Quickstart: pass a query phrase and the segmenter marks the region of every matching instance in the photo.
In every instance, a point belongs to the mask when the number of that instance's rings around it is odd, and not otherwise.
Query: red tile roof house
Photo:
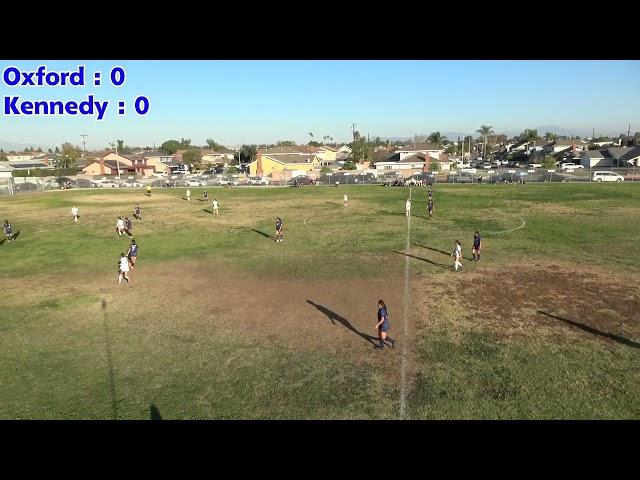
[[[147,164],[146,159],[141,155],[117,154],[114,152],[110,152],[103,156],[97,161],[93,162],[82,169],[87,175],[114,175],[118,174],[118,165],[121,174],[149,175],[154,172],[154,167]]]

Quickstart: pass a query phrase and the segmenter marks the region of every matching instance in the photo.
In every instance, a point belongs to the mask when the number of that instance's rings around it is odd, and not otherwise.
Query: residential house
[[[214,151],[210,150],[201,150],[202,157],[202,161],[206,163],[213,164],[221,163],[227,166],[229,162],[235,158],[236,152],[225,147],[221,147]]]
[[[640,146],[633,146],[631,147],[611,147],[606,149],[596,150],[588,150],[583,153],[581,157],[581,164],[586,168],[613,167],[625,167],[640,166]]]
[[[397,149],[395,153],[399,155],[399,162],[410,156],[420,154],[424,155],[428,154],[431,159],[435,161],[441,161],[441,156],[444,152],[444,148],[440,146],[434,144],[424,143],[415,143],[405,147],[401,147]]]
[[[6,156],[9,162],[27,162],[33,159],[36,155],[36,154],[32,152],[28,152],[20,153],[10,152],[12,153],[6,154]]]
[[[337,146],[336,156],[336,160],[346,160],[352,152],[352,149],[347,145],[345,144],[338,147]]]
[[[558,139],[549,144],[553,151],[549,153],[557,153],[569,149],[572,151],[582,152],[587,150],[587,143],[586,143],[580,139]]]
[[[440,165],[441,169],[449,169],[453,162],[449,162],[447,154],[442,153],[434,159],[431,153],[425,152],[416,153],[409,155],[403,155],[403,152],[398,151],[384,161],[375,163],[376,172],[376,176],[392,173],[399,174],[406,178],[418,173],[429,172],[431,164],[437,161]]]
[[[120,154],[114,152],[110,152],[97,160],[82,168],[82,171],[88,175],[113,175],[118,174],[118,168],[120,174],[126,173],[130,174],[147,175],[153,171],[154,167],[147,164],[146,160],[142,155]]]
[[[10,162],[8,165],[15,169],[25,170],[36,169],[49,170],[53,170],[53,166],[51,166],[39,161],[29,160],[31,161],[18,161]]]
[[[174,164],[174,156],[165,152],[159,151],[151,151],[142,154],[145,160],[147,165],[153,167],[153,171],[156,173],[171,173],[172,169],[172,164]]]
[[[8,163],[2,162],[4,163],[0,163],[0,178],[10,178],[12,175],[12,170],[14,170],[14,167],[8,165]]]
[[[251,176],[269,176],[274,180],[288,180],[296,176],[303,175],[311,175],[315,169],[320,168],[320,158],[315,154],[301,154],[297,153],[277,154],[268,154],[259,151],[256,159],[249,164],[249,171]]]
[[[307,155],[312,154],[317,156],[320,160],[320,166],[327,166],[336,161],[337,149],[332,147],[324,146],[316,147],[307,145],[295,146],[277,146],[264,150],[263,153],[271,155],[274,154],[288,154]]]

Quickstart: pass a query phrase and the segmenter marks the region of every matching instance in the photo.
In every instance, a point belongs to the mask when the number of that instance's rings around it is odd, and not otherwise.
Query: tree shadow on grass
[[[594,328],[569,319],[564,318],[556,315],[551,314],[541,310],[537,310],[537,313],[544,315],[548,317],[556,319],[585,331],[592,334],[609,338],[615,341],[634,348],[640,349],[640,343],[631,340],[621,336],[607,332],[604,332]]]
[[[375,346],[379,344],[377,337],[372,336],[361,332],[356,329],[348,320],[338,314],[323,306],[315,303],[311,300],[307,300],[308,303],[316,308],[327,316],[332,322],[335,325],[337,321],[349,330],[355,333],[367,341],[371,343]]]
[[[149,408],[150,412],[150,420],[161,420],[163,419],[159,411],[155,405],[151,404]]]
[[[266,238],[271,239],[269,240],[275,241],[275,237],[272,236],[266,233],[259,230],[255,229],[252,228],[251,230],[261,235]]]
[[[6,241],[6,238],[2,238],[4,239],[0,240],[0,247],[3,246]]]
[[[393,252],[399,254],[409,257],[420,260],[433,265],[436,266],[449,270],[451,269],[451,266],[431,261],[431,260],[421,257],[416,256],[402,252],[396,251]]]

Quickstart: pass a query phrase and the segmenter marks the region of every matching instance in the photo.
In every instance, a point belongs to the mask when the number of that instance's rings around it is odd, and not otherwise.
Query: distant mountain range
[[[53,151],[56,147],[52,145],[36,144],[37,143],[31,144],[26,144],[9,142],[0,140],[0,148],[6,153],[11,151],[15,151],[20,152],[30,148],[32,145],[36,150],[39,146],[45,153],[50,147]]]

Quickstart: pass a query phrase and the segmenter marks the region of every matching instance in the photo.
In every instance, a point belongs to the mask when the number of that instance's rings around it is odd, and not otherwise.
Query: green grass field
[[[640,235],[640,188],[635,185],[530,184],[526,185],[435,185],[433,221],[425,218],[426,188],[414,188],[411,226],[408,231],[403,204],[410,190],[376,186],[230,189],[208,188],[210,201],[217,197],[221,207],[219,218],[199,198],[203,189],[193,189],[190,203],[183,198],[186,189],[154,190],[150,198],[139,191],[66,191],[0,198],[0,213],[20,232],[17,241],[0,245],[1,266],[0,361],[0,419],[238,419],[395,419],[435,419],[640,418],[640,294],[640,259],[634,246]],[[131,287],[117,284],[116,262],[131,240],[115,235],[116,217],[131,217],[136,201],[143,207],[143,221],[134,221],[134,236],[141,247]],[[384,298],[389,308],[392,337],[399,339],[397,349],[374,350],[377,299]],[[464,271],[453,273],[449,254],[456,238],[463,243]],[[482,261],[470,262],[473,231],[483,233]],[[285,243],[273,243],[275,216],[284,219]],[[69,211],[74,204],[80,208],[80,222],[74,225]],[[349,192],[350,207],[342,207],[342,193]]]

